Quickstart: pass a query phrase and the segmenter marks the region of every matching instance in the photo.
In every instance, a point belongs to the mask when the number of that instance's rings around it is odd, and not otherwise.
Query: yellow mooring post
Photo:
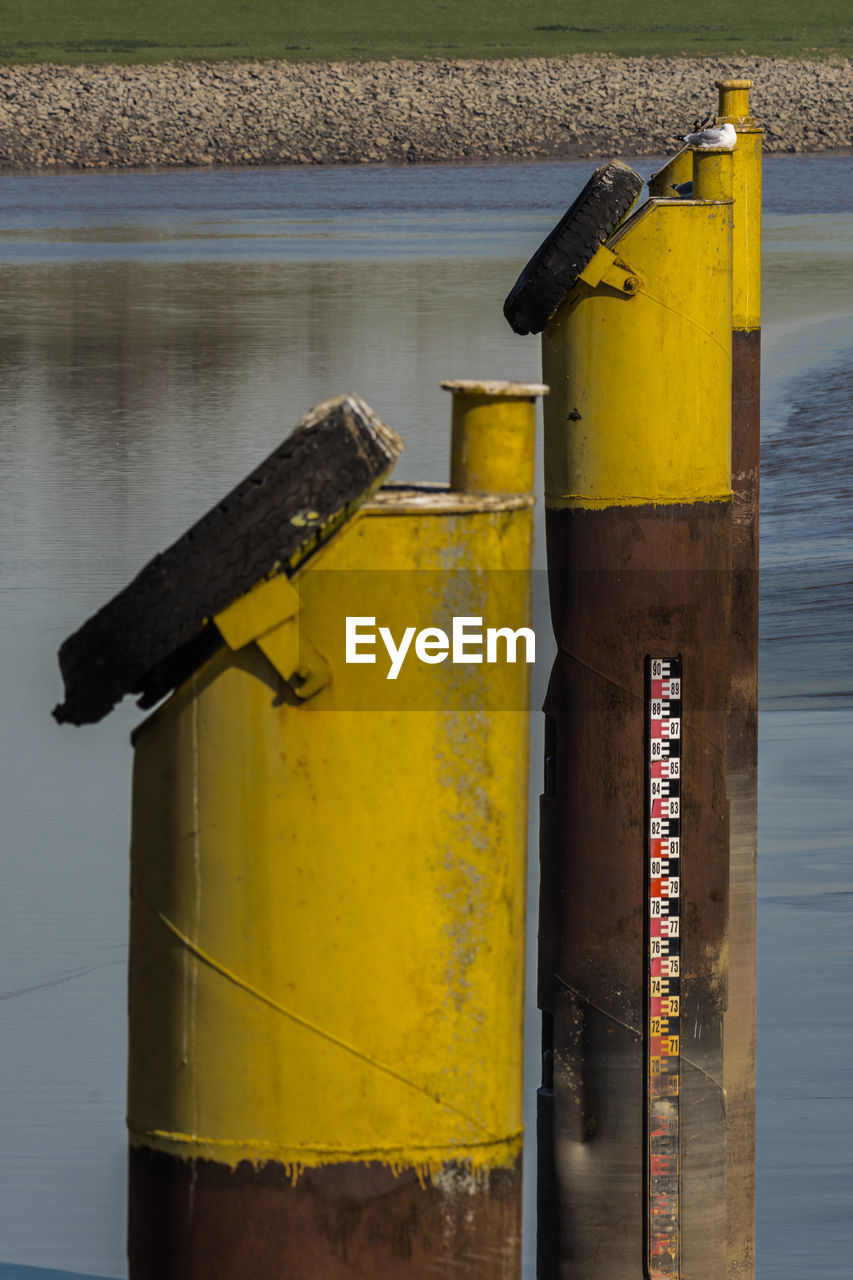
[[[731,122],[738,135],[733,157],[734,225],[733,229],[732,438],[733,507],[732,680],[728,738],[728,787],[731,821],[730,938],[730,995],[724,1022],[724,1076],[728,1115],[727,1175],[729,1280],[752,1280],[755,1269],[754,1217],[755,1209],[755,1071],[757,843],[759,527],[761,274],[761,193],[762,131],[749,113],[750,80],[722,80],[716,83],[719,91],[718,123]]]
[[[732,260],[731,152],[695,156],[698,199],[651,198],[599,248],[544,330],[546,507],[549,581],[558,652],[547,696],[545,792],[542,801],[540,1004],[543,1011],[543,1086],[540,1092],[539,1280],[620,1280],[644,1273],[651,1280],[724,1280],[726,1273],[726,1120],[723,1031],[728,985],[729,816],[726,780],[727,720],[730,681],[732,492],[731,460]]]
[[[451,380],[441,384],[453,394],[451,426],[451,489],[467,493],[532,491],[534,482],[535,400],[548,391],[544,385],[497,381]]]
[[[212,617],[223,644],[136,730],[133,790],[129,1080],[131,1280],[411,1280],[433,1273],[486,1280],[516,1280],[520,1273],[522,1023],[528,732],[529,582],[532,535],[533,400],[544,388],[486,384],[490,404],[458,417],[470,383],[454,385],[454,470],[458,486],[391,486],[381,489],[293,573],[264,579]],[[395,672],[385,634],[398,655],[410,627],[408,647]]]

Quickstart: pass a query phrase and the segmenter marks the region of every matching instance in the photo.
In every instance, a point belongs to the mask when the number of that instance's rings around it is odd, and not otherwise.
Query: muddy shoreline
[[[584,57],[481,61],[432,60],[349,63],[170,63],[154,66],[29,66],[0,68],[0,170],[139,168],[174,166],[399,163],[658,155],[676,149],[676,139],[716,105],[715,79],[742,76],[753,79],[752,110],[764,129],[767,152],[804,153],[853,149],[849,112],[853,91],[853,62],[843,59],[811,61],[742,57],[730,59]]]

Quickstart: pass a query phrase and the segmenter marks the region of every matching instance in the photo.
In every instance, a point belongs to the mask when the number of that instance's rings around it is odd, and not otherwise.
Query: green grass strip
[[[287,59],[292,60],[365,60],[398,57],[485,58],[547,56],[596,53],[620,55],[711,56],[743,53],[786,57],[849,56],[853,51],[853,11],[848,0],[759,0],[751,6],[729,0],[659,0],[642,8],[635,0],[425,0],[410,5],[389,0],[4,0],[0,28],[0,63],[147,63],[171,60]]]

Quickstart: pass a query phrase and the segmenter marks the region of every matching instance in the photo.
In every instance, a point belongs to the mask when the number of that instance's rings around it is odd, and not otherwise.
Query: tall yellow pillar
[[[225,645],[144,722],[134,736],[128,1124],[131,1141],[130,1273],[132,1280],[341,1280],[358,1275],[403,1280],[459,1267],[476,1280],[519,1280],[528,699],[531,541],[532,389],[515,398],[497,393],[494,409],[459,431],[473,430],[484,460],[463,488],[386,485],[293,575],[266,579],[213,617]],[[502,461],[512,452],[519,468],[514,484]]]
[[[761,176],[763,131],[749,112],[750,79],[719,80],[719,122],[729,121],[737,131],[737,145],[733,153],[733,293],[732,464],[734,497],[732,631],[732,685],[728,740],[728,780],[731,820],[730,952],[731,988],[725,1023],[725,1079],[729,1120],[728,1165],[728,1280],[752,1280],[755,1273],[755,1090],[758,707],[758,626],[761,302]]]
[[[540,987],[545,1049],[539,1130],[551,1143],[540,1162],[540,1280],[618,1280],[644,1273],[652,1280],[726,1280],[726,1110],[723,1080],[723,1025],[727,996],[729,833],[726,788],[726,737],[729,682],[732,497],[731,458],[732,155],[703,156],[698,199],[651,199],[626,221],[589,263],[543,333],[543,372],[551,390],[545,406],[545,472],[549,583],[558,651],[546,702],[546,789],[542,801],[542,885]],[[643,748],[649,715],[645,670],[650,659],[670,660],[681,672],[680,767],[666,799],[681,825],[660,871],[648,831],[655,803]],[[651,979],[652,946],[667,937],[667,971]]]

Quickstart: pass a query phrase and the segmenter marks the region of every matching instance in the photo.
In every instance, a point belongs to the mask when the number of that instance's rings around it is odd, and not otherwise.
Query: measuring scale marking
[[[650,1280],[678,1280],[680,1268],[680,1161],[679,1138],[680,1060],[681,736],[682,702],[681,657],[664,659],[647,658],[645,663],[647,771],[646,842],[647,932],[646,1053],[646,1106],[647,1274]]]

